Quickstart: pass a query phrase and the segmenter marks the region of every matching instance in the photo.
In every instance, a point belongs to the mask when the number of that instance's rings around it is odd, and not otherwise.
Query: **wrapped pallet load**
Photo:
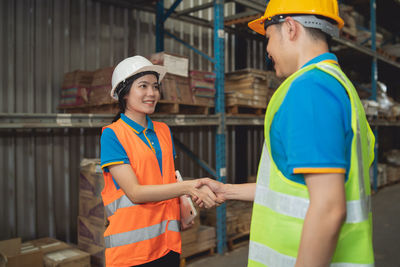
[[[61,91],[60,99],[60,103],[59,107],[64,108],[80,106],[88,103],[88,95],[91,85],[93,78],[93,72],[89,71],[77,70],[76,71],[65,73]]]
[[[114,70],[114,67],[106,67],[108,68],[103,68],[96,70],[93,74],[93,78],[89,95],[89,104],[92,106],[96,106],[109,104],[116,103],[116,101],[112,99],[110,95],[111,87],[112,74]]]

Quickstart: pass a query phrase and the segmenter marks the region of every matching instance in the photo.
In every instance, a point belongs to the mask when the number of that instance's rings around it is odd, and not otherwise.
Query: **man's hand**
[[[215,202],[218,204],[222,204],[226,201],[225,190],[225,184],[209,178],[201,178],[203,179],[198,179],[197,182],[196,188],[198,188],[201,190],[209,190],[213,192],[216,196]]]

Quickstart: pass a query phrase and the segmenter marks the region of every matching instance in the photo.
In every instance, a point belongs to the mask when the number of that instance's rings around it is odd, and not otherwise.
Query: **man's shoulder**
[[[342,97],[346,96],[345,89],[342,85],[336,78],[329,74],[317,68],[314,68],[308,71],[307,71],[295,79],[292,83],[289,90],[288,94],[294,94],[300,96],[307,94],[314,94],[318,91],[320,93],[327,93]]]

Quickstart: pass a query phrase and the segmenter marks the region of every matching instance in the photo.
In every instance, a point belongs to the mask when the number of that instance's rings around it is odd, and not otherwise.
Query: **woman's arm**
[[[197,189],[198,181],[194,180],[179,182],[181,183],[176,183],[157,185],[140,185],[135,174],[130,165],[126,164],[119,164],[117,165],[112,165],[108,167],[113,177],[128,197],[133,203],[141,203],[161,201],[178,197],[182,195],[188,195],[197,198],[203,202],[205,207],[208,208],[212,207],[216,205],[215,201],[217,200],[216,196],[210,190],[209,192]]]

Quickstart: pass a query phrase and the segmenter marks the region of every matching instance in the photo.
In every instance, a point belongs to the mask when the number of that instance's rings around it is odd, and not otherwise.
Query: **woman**
[[[159,84],[166,72],[165,67],[154,65],[142,56],[134,56],[124,60],[117,65],[113,73],[111,96],[119,102],[120,111],[111,125],[104,127],[101,139],[101,159],[105,183],[102,195],[109,223],[104,235],[106,250],[106,266],[179,266],[179,253],[181,253],[181,242],[179,228],[180,213],[178,197],[185,194],[194,197],[197,203],[209,207],[215,206],[216,196],[207,188],[197,189],[198,184],[196,180],[176,183],[174,163],[174,149],[169,127],[164,123],[153,121],[147,116],[154,112],[156,104],[160,97]]]

